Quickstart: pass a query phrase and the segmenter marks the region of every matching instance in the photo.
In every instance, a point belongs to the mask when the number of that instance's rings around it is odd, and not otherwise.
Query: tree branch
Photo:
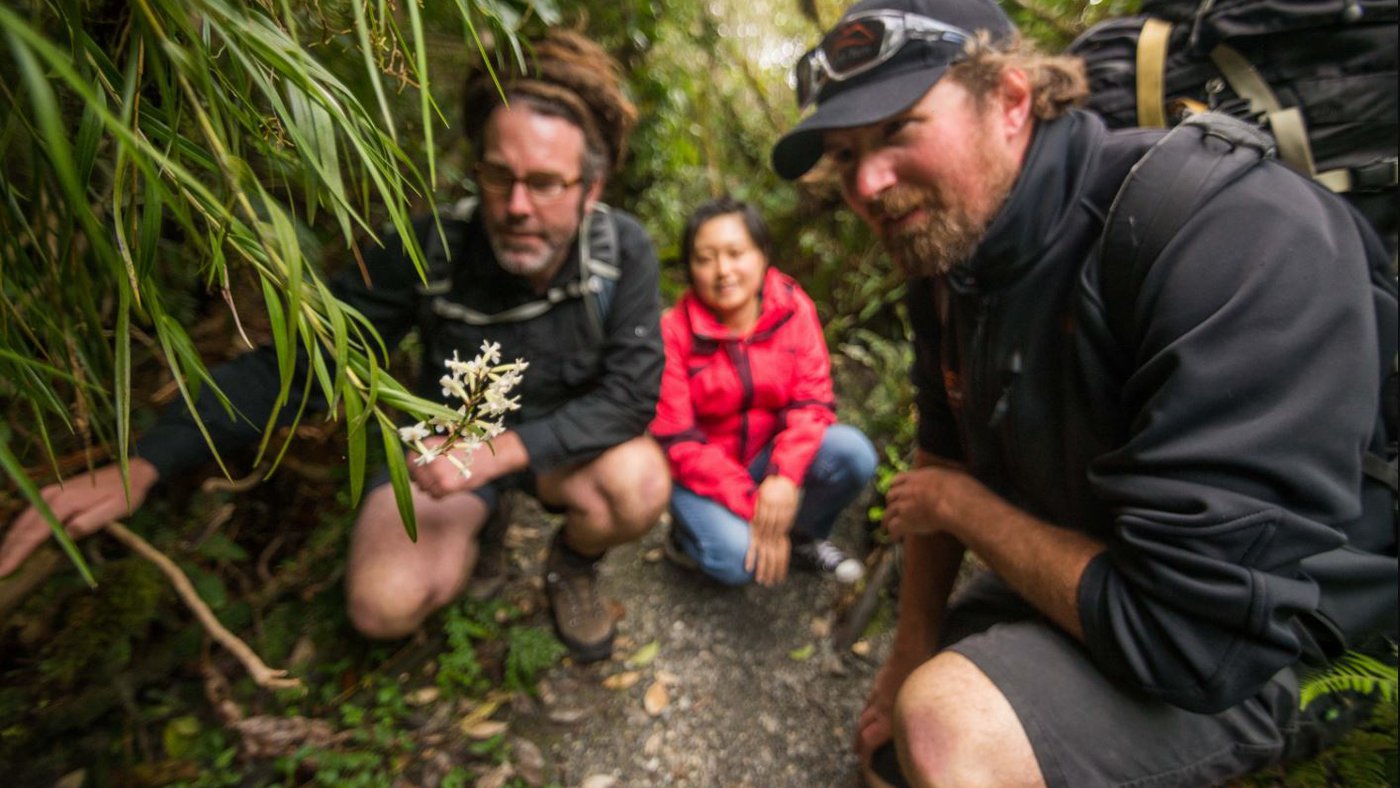
[[[198,595],[188,578],[173,561],[136,534],[119,523],[114,522],[106,527],[106,532],[135,552],[153,563],[165,574],[180,597],[193,612],[209,634],[240,661],[253,679],[261,687],[276,689],[301,688],[302,684],[297,678],[288,676],[287,671],[270,669],[247,644],[227,630]]]

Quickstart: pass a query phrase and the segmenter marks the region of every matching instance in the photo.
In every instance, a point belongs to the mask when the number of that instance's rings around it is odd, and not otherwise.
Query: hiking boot
[[[700,567],[698,562],[686,552],[680,542],[680,536],[678,526],[673,523],[668,530],[663,546],[664,556],[673,564],[683,569],[693,571],[699,571]]]
[[[616,628],[608,609],[598,590],[597,565],[601,557],[590,559],[575,552],[563,544],[562,530],[554,537],[545,566],[546,591],[557,636],[569,649],[575,661],[583,664],[608,658],[611,654]]]
[[[494,511],[489,515],[478,536],[478,555],[465,593],[471,600],[482,601],[495,597],[508,580],[510,565],[508,553],[505,544],[505,533],[510,521],[514,503],[508,495],[502,495]]]
[[[864,576],[864,567],[859,561],[846,555],[843,551],[830,541],[822,539],[793,544],[792,555],[809,568],[833,575],[840,583],[853,584]]]

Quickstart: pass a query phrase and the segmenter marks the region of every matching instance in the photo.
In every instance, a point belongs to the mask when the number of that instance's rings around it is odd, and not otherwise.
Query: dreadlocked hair
[[[628,136],[637,119],[637,110],[622,92],[620,70],[616,62],[596,43],[574,31],[553,29],[529,44],[524,66],[506,53],[498,53],[494,60],[495,80],[484,64],[479,64],[468,73],[463,98],[463,127],[475,151],[481,151],[486,120],[503,102],[526,105],[539,114],[563,118],[582,130],[586,141],[582,177],[590,184],[611,170],[619,167],[625,154]]]
[[[999,88],[1001,76],[1007,68],[1017,68],[1025,72],[1030,82],[1033,116],[1040,121],[1052,120],[1065,114],[1071,109],[1082,104],[1088,96],[1088,85],[1083,62],[1077,57],[1045,55],[1018,35],[1006,46],[994,47],[982,33],[977,40],[968,44],[968,56],[949,68],[947,74],[964,87],[980,105]]]

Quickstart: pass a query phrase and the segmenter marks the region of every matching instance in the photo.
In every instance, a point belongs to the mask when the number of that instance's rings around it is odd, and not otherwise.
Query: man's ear
[[[999,87],[1002,117],[1009,140],[1027,133],[1032,120],[1032,90],[1029,76],[1022,68],[1008,67],[1003,70]]]
[[[605,184],[605,179],[600,177],[591,184],[584,196],[583,209],[585,215],[592,211],[596,203],[600,200]]]

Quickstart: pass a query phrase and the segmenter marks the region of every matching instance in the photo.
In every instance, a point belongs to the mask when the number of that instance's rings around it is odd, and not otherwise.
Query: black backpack
[[[1397,0],[1144,0],[1141,15],[1104,21],[1080,35],[1067,51],[1084,59],[1090,83],[1089,106],[1111,127],[1168,127],[1197,112],[1212,110],[1250,121],[1272,133],[1281,160],[1348,199],[1377,230],[1394,261],[1397,247],[1397,135],[1400,131],[1400,110],[1397,103]]]
[[[1212,196],[1264,160],[1278,154],[1273,139],[1256,126],[1222,114],[1206,112],[1190,116],[1157,142],[1133,169],[1119,190],[1106,218],[1100,249],[1099,287],[1110,331],[1119,338],[1130,335],[1132,305],[1154,261],[1194,212]],[[1305,559],[1304,570],[1334,590],[1320,601],[1320,610],[1330,625],[1309,629],[1330,658],[1357,644],[1347,640],[1352,633],[1374,631],[1378,623],[1394,628],[1395,557],[1393,544],[1385,556],[1344,547]],[[1397,472],[1397,433],[1400,429],[1397,383],[1397,293],[1388,255],[1379,239],[1367,233],[1367,252],[1384,370],[1376,428],[1363,460],[1367,501],[1389,501],[1392,526],[1400,528],[1400,476]],[[1366,225],[1359,216],[1356,226],[1364,231]]]

